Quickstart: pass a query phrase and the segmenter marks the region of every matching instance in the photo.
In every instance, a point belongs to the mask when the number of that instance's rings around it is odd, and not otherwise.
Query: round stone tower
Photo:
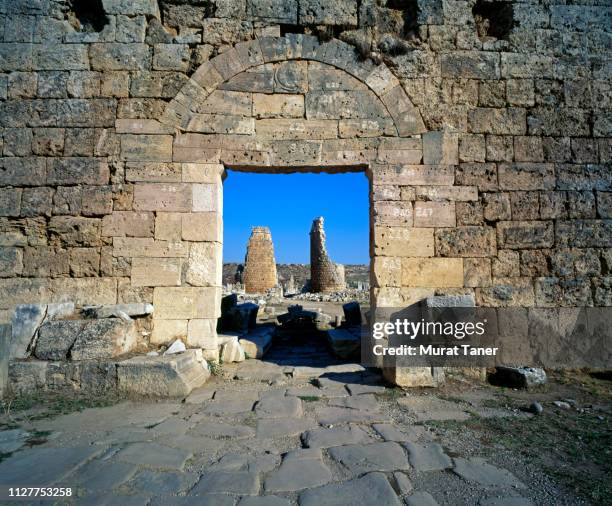
[[[346,288],[344,266],[340,264],[336,264],[332,262],[327,253],[325,243],[326,239],[323,225],[324,221],[323,217],[317,217],[313,222],[310,234],[310,246],[311,292],[331,292],[344,290]]]
[[[253,228],[247,247],[243,277],[246,293],[263,293],[267,290],[275,287],[278,283],[276,265],[274,254],[274,249],[270,231],[268,227],[257,226]]]

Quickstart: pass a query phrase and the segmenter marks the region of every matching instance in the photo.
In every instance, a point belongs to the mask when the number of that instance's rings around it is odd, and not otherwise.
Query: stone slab
[[[416,471],[438,471],[451,468],[453,464],[449,456],[445,454],[443,449],[438,443],[431,443],[424,445],[420,445],[408,442],[403,445],[408,450],[410,463]]]
[[[191,457],[192,453],[187,451],[169,447],[152,442],[135,443],[128,446],[119,452],[115,458],[119,461],[144,466],[149,468],[162,469],[171,469],[182,470],[187,460]]]
[[[322,455],[318,450],[318,458],[313,458],[312,454],[299,455],[309,451],[303,451],[297,450],[290,456],[286,456],[278,470],[274,471],[266,478],[265,485],[265,490],[269,492],[292,492],[324,485],[332,480],[332,475],[329,469],[322,461]]]
[[[369,411],[365,411],[356,409],[336,407],[324,407],[322,408],[317,408],[316,413],[317,419],[321,425],[333,425],[347,423],[382,423],[390,421],[390,416]]]
[[[257,439],[272,439],[299,435],[304,431],[314,427],[318,424],[313,420],[309,418],[299,417],[301,418],[286,418],[264,419],[259,419],[257,423]]]
[[[341,483],[330,484],[302,492],[299,497],[299,506],[345,506],[349,504],[358,504],[362,506],[400,506],[401,504],[384,474],[380,473],[369,473],[362,477]]]
[[[212,419],[207,419],[201,421],[193,428],[188,433],[194,436],[202,436],[215,438],[244,439],[255,437],[255,431],[253,428],[243,425],[232,423],[224,422]]]
[[[339,427],[315,429],[304,432],[301,437],[303,445],[308,448],[328,448],[352,444],[368,444],[376,442],[363,429],[357,426],[350,425],[347,427]]]
[[[335,447],[329,449],[329,453],[333,459],[341,464],[354,474],[358,474],[376,471],[382,471],[384,472],[402,470],[409,470],[410,466],[407,459],[404,451],[399,444],[392,442],[385,442],[362,445],[360,444]]]
[[[301,400],[296,397],[275,395],[273,396],[267,396],[257,403],[255,410],[258,418],[297,418],[301,417],[303,413]]]
[[[518,480],[513,474],[504,469],[498,468],[486,462],[485,459],[475,457],[470,459],[458,458],[454,459],[455,466],[452,471],[467,481],[476,483],[483,486],[490,487],[506,487],[525,488],[525,485]]]
[[[199,481],[191,491],[189,495],[213,494],[230,493],[244,495],[258,495],[260,486],[259,479],[257,473],[247,472],[216,471],[204,473]]]

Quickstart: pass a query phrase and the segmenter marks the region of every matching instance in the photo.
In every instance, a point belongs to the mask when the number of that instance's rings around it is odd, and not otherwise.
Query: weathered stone
[[[236,472],[226,471],[211,471],[203,474],[200,480],[191,491],[190,494],[198,496],[207,494],[232,493],[246,496],[251,495],[258,495],[260,486],[258,473],[240,471]]]
[[[344,466],[350,471],[355,474],[365,473],[373,471],[384,471],[406,470],[410,468],[403,450],[397,443],[391,442],[375,443],[367,445],[348,445],[330,448],[329,452],[332,458]]]
[[[210,375],[207,365],[198,360],[195,351],[189,350],[184,353],[175,355],[154,357],[137,357],[117,363],[118,387],[120,392],[127,394],[157,397],[183,397],[187,395],[195,388],[199,387],[207,380]]]
[[[453,467],[450,457],[445,454],[442,447],[436,443],[430,443],[423,446],[408,442],[403,445],[408,449],[410,463],[417,472],[426,471],[434,471],[447,469]]]
[[[174,258],[133,258],[131,265],[131,284],[136,287],[143,286],[181,286],[181,277],[182,259]]]
[[[401,504],[387,479],[383,473],[368,473],[362,477],[338,484],[331,484],[305,491],[300,494],[299,500],[301,505],[306,506],[337,506],[348,503],[357,503],[369,506],[374,506],[382,503],[391,506],[398,506]]]
[[[31,341],[44,318],[46,313],[46,305],[38,304],[24,304],[16,306],[11,319],[11,338],[8,349],[10,358],[22,359],[28,357]]]
[[[332,480],[332,476],[330,471],[322,461],[322,455],[320,450],[295,450],[286,454],[278,470],[272,472],[266,479],[264,486],[266,491],[275,492],[291,492],[315,487],[323,485]]]
[[[508,471],[504,469],[500,469],[486,463],[484,459],[480,458],[465,459],[456,457],[455,462],[454,472],[463,478],[468,481],[477,483],[484,486],[509,486],[521,488],[526,487]]]
[[[151,56],[149,46],[142,44],[97,43],[91,45],[89,50],[91,65],[93,70],[107,71],[120,70],[145,70],[150,66]]]
[[[83,330],[88,321],[82,320],[68,320],[62,321],[48,322],[41,326],[38,333],[34,355],[41,360],[66,360],[70,351],[74,344],[78,336]]]
[[[82,331],[78,334],[77,338],[71,350],[71,358],[74,360],[84,360],[113,358],[127,353],[133,350],[136,345],[136,331],[134,322],[127,322],[118,318],[107,318],[109,319],[94,320],[86,324]]]
[[[521,222],[502,221],[497,223],[497,239],[500,247],[513,249],[530,248],[545,248],[552,247],[553,243],[553,227],[552,222],[527,221]]]

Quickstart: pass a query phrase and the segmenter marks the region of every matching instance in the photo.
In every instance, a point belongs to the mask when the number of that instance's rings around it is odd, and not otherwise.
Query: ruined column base
[[[426,387],[436,387],[444,383],[445,376],[442,368],[422,367],[385,367],[383,370],[383,377],[389,382],[403,388]]]

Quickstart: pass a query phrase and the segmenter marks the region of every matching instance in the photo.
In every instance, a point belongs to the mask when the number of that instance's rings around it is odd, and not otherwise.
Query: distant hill
[[[277,264],[277,271],[280,282],[288,281],[293,274],[296,286],[301,287],[310,279],[310,264]],[[347,282],[350,286],[358,281],[369,282],[369,265],[365,264],[347,264],[345,267],[345,274]],[[223,265],[223,284],[234,283],[234,277],[238,267],[241,264],[235,263],[227,263]]]

